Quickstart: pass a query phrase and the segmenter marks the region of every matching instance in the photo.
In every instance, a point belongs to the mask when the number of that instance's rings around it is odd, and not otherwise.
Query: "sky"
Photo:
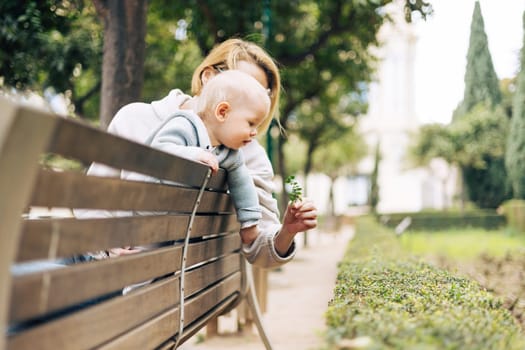
[[[451,120],[452,112],[463,98],[466,61],[470,32],[470,27],[475,0],[430,0],[435,13],[425,21],[420,21],[416,24],[418,39],[416,48],[415,79],[415,86],[416,112],[419,120],[423,123],[438,122],[447,123]],[[479,0],[490,51],[494,66],[499,79],[515,76],[519,69],[519,55],[523,42],[523,30],[522,17],[525,10],[525,0]]]

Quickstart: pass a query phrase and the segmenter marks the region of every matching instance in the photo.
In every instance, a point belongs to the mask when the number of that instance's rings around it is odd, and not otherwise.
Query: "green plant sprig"
[[[289,193],[289,197],[291,202],[300,201],[302,200],[302,189],[301,187],[295,179],[295,178],[296,177],[291,175],[286,178],[285,183],[291,185],[291,192]]]

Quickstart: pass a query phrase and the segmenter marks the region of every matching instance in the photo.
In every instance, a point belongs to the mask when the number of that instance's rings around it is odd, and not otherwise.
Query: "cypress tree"
[[[521,68],[517,78],[517,86],[513,101],[513,109],[512,118],[510,124],[510,130],[508,138],[505,159],[505,163],[508,175],[514,194],[515,198],[525,199],[525,68],[525,11],[523,17],[523,24],[524,30],[523,45],[521,50],[520,61]]]
[[[498,105],[502,100],[502,96],[498,79],[489,50],[487,37],[484,26],[484,22],[479,2],[476,0],[471,22],[469,48],[467,54],[467,64],[464,81],[465,81],[464,98],[454,113],[454,119],[455,119],[468,112],[477,104],[483,102],[488,103],[492,106]]]
[[[497,75],[494,68],[488,45],[488,41],[484,26],[484,22],[479,1],[476,0],[472,17],[469,46],[467,56],[467,63],[465,75],[465,88],[463,100],[453,114],[453,123],[469,112],[478,104],[485,104],[490,108],[500,104],[502,100],[502,96]],[[484,208],[496,208],[505,200],[511,197],[511,191],[505,167],[504,154],[500,157],[491,156],[483,157],[487,167],[481,169],[470,166],[464,166],[462,170],[465,189],[470,199],[478,206]]]

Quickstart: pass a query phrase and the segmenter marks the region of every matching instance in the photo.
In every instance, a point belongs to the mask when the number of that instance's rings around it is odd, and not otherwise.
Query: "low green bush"
[[[499,211],[506,217],[509,227],[515,231],[525,233],[525,200],[515,199],[504,202],[500,207]]]
[[[455,228],[482,228],[486,230],[492,230],[500,228],[506,225],[506,219],[504,215],[499,214],[494,210],[470,210],[466,212],[452,211],[444,211],[400,213],[386,214],[378,216],[378,221],[390,228],[394,228],[406,217],[411,217],[411,223],[407,230],[439,230]]]
[[[364,349],[463,349],[491,349],[504,350],[525,349],[525,336],[511,314],[501,306],[500,300],[481,288],[478,284],[465,278],[458,277],[425,263],[404,255],[393,232],[377,224],[370,217],[357,222],[356,234],[340,264],[333,300],[329,304],[326,316],[327,328],[326,349],[338,349],[345,339],[369,337],[370,343]]]

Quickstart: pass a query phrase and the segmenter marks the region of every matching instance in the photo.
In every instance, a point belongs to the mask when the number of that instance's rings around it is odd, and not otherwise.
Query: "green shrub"
[[[504,202],[500,208],[501,213],[506,217],[508,224],[510,228],[519,232],[525,232],[525,200],[514,199]]]
[[[506,224],[506,219],[504,215],[499,214],[494,210],[472,210],[463,213],[458,211],[421,212],[405,213],[397,213],[381,215],[378,220],[388,227],[393,228],[397,226],[405,217],[411,217],[411,224],[407,230],[439,230],[455,228],[482,228],[486,230],[492,230],[500,228]]]
[[[409,257],[404,256],[393,232],[373,223],[371,219],[359,219],[357,226],[356,235],[349,245],[345,258],[341,261],[333,298],[325,315],[328,329],[326,348],[333,349],[343,339],[350,339],[358,337],[370,337],[372,341],[366,349],[463,349],[495,349],[508,350],[525,348],[525,337],[511,314],[501,306],[501,301],[482,289],[476,283]]]

